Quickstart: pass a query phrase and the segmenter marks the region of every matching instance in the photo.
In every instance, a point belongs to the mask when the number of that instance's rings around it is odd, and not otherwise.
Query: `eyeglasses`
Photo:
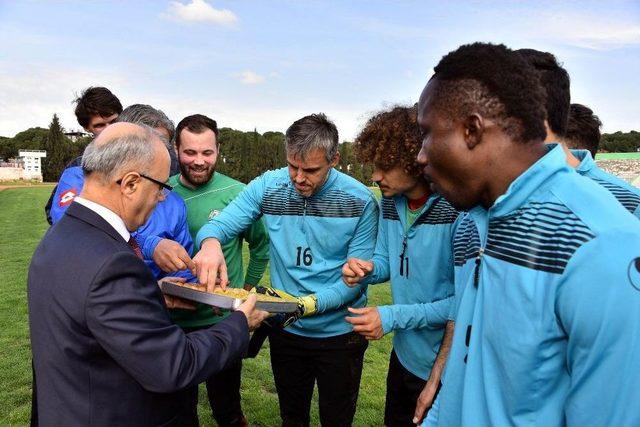
[[[166,183],[164,183],[146,175],[138,172],[139,175],[144,178],[158,185],[159,185],[160,189],[165,189],[168,191],[172,191],[173,189],[174,188],[170,185]],[[120,185],[122,183],[122,179],[120,179],[115,182]]]

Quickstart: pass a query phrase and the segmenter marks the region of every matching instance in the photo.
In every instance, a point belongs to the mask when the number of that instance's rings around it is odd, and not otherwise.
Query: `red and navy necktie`
[[[141,249],[138,244],[136,240],[131,236],[129,240],[128,241],[128,245],[131,247],[138,258],[143,259],[143,255]]]

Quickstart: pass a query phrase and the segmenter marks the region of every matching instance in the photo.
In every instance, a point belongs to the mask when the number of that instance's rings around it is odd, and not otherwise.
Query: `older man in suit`
[[[129,234],[145,222],[158,202],[164,198],[164,183],[169,177],[169,154],[153,130],[129,123],[122,123],[110,126],[86,148],[83,160],[86,181],[82,193],[69,208],[65,216],[49,230],[36,250],[29,270],[28,293],[32,350],[37,382],[39,425],[180,425],[178,390],[199,383],[236,360],[246,351],[250,331],[264,319],[266,313],[255,309],[255,299],[251,298],[226,320],[214,327],[186,335],[170,321],[161,293],[151,273],[140,258],[140,249]]]

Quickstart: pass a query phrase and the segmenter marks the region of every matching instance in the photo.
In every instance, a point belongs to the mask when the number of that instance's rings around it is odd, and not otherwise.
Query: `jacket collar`
[[[401,194],[396,194],[398,195],[393,196],[394,203],[398,214],[402,217],[406,216],[406,211],[408,208],[408,201],[407,197]],[[442,197],[438,193],[432,192],[425,203],[421,208],[421,211],[418,217],[420,217],[425,214],[426,211]]]
[[[75,218],[97,228],[110,236],[117,241],[124,242],[123,237],[104,219],[99,215],[90,209],[78,203],[72,202],[65,214]]]
[[[571,152],[576,158],[580,160],[580,164],[578,165],[576,169],[580,174],[584,174],[597,167],[597,166],[591,154],[588,150],[584,150],[572,149]]]
[[[557,145],[548,147],[548,152],[513,181],[509,186],[504,194],[498,197],[491,208],[487,212],[482,206],[478,206],[470,210],[473,216],[479,215],[483,216],[489,213],[492,217],[508,215],[526,204],[531,197],[536,193],[547,187],[554,177],[559,174],[572,172],[572,169],[568,166],[565,154],[561,146]]]

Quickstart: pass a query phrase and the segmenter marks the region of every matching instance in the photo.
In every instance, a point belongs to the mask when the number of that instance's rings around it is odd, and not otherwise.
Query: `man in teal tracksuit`
[[[463,46],[442,58],[421,96],[418,121],[425,137],[418,159],[440,193],[456,207],[470,211],[458,227],[454,241],[455,282],[458,307],[453,341],[440,393],[427,418],[426,425],[639,425],[640,339],[640,224],[605,188],[579,174],[568,165],[562,147],[547,148],[544,144],[545,94],[532,67],[517,54],[503,46],[477,43]]]
[[[350,258],[343,268],[344,281],[349,284],[361,283],[368,284],[382,283],[391,279],[392,305],[350,309],[354,315],[346,319],[354,326],[354,330],[369,339],[380,339],[384,334],[394,331],[393,346],[389,364],[385,405],[385,426],[412,426],[417,401],[425,388],[424,398],[432,399],[438,387],[453,329],[449,327],[449,335],[444,333],[453,297],[453,273],[452,242],[454,226],[458,213],[443,197],[431,192],[416,161],[420,138],[416,119],[418,109],[398,106],[388,111],[378,113],[369,120],[355,141],[359,161],[373,164],[372,180],[378,184],[382,194],[376,247],[373,260]]]
[[[580,161],[579,165],[575,169],[581,175],[590,178],[610,192],[618,201],[627,210],[638,218],[640,218],[640,189],[613,175],[606,172],[597,166],[591,154],[588,150],[571,150],[572,155]]]
[[[278,394],[283,425],[308,425],[310,405],[314,384],[317,379],[321,423],[327,425],[351,425],[355,411],[366,340],[351,330],[351,326],[344,320],[348,306],[361,307],[366,306],[366,286],[349,287],[342,282],[341,268],[348,257],[368,259],[373,255],[377,225],[377,203],[371,191],[362,184],[335,169],[339,160],[337,128],[322,114],[314,114],[296,121],[286,132],[287,167],[265,173],[251,182],[224,210],[201,229],[195,242],[202,248],[194,259],[200,281],[211,284],[219,277],[223,286],[226,281],[226,270],[220,247],[262,215],[270,237],[270,275],[273,288],[298,297],[300,315],[305,317],[292,324],[286,330],[273,331],[270,336],[271,361]]]
[[[576,104],[570,104],[570,78],[568,73],[558,62],[553,54],[532,49],[521,49],[517,51],[530,65],[536,69],[540,83],[547,95],[544,103],[547,117],[545,123],[547,133],[545,142],[553,147],[557,144],[561,145],[566,155],[568,164],[576,169],[579,174],[589,177],[610,191],[619,202],[629,211],[640,218],[640,189],[631,185],[599,168],[593,160],[592,154],[588,151],[576,150],[570,150],[569,147],[588,147],[593,150],[594,156],[598,146],[600,135],[599,127],[601,123],[589,108]]]

